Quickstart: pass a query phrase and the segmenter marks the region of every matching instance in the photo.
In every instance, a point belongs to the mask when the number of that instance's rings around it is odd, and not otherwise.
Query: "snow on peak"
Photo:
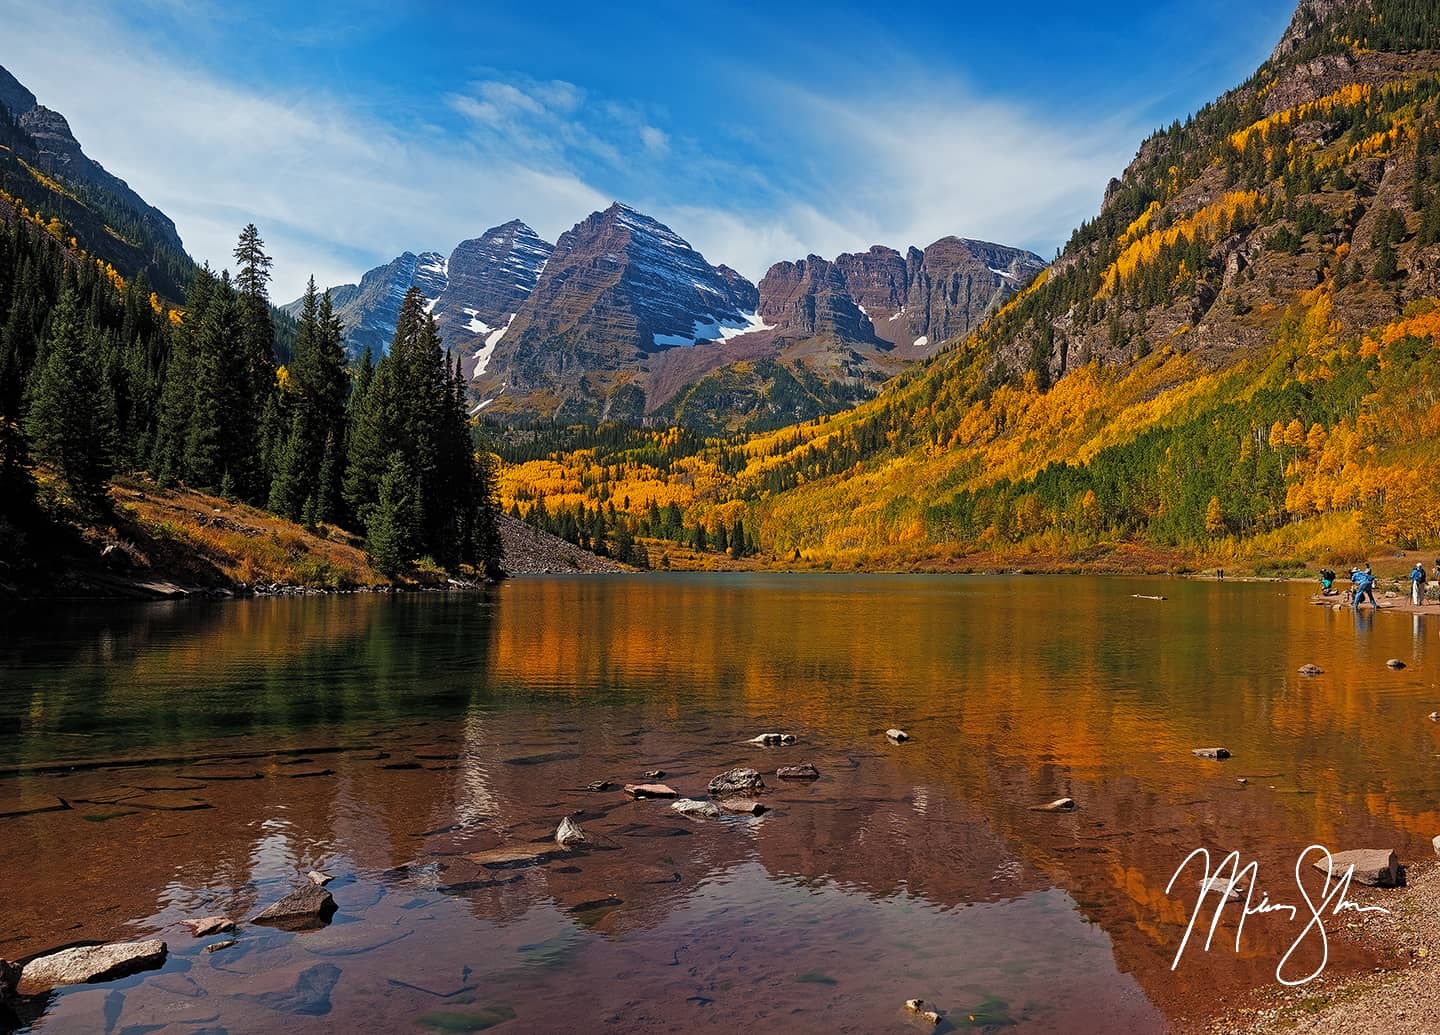
[[[920,336],[914,340],[913,347],[918,348],[922,348],[928,346],[929,342],[928,336]]]
[[[491,328],[476,319],[472,316],[471,325],[478,323],[487,332],[487,336],[482,344],[473,354],[477,362],[472,376],[477,376],[484,373],[493,354],[496,346],[514,321],[516,313],[511,313],[503,326],[499,328]]]
[[[656,347],[675,347],[696,345],[703,341],[727,341],[748,333],[773,329],[773,325],[766,324],[756,312],[741,312],[738,320],[696,320],[691,336],[655,334],[653,340]]]
[[[990,271],[1004,278],[1013,280],[1015,278],[1014,274],[1004,270],[992,267],[989,267]]]

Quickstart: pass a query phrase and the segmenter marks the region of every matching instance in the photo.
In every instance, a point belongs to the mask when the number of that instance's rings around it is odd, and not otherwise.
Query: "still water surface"
[[[1266,985],[1298,926],[1250,920],[1238,956],[1230,943],[1169,969],[1194,895],[1165,895],[1174,867],[1201,845],[1260,860],[1263,886],[1294,902],[1293,860],[1305,845],[1396,847],[1403,859],[1423,860],[1439,827],[1434,687],[1440,624],[1393,613],[1364,618],[1307,605],[1308,587],[1121,579],[678,575],[516,580],[482,594],[311,598],[16,611],[0,617],[0,814],[66,798],[72,809],[0,818],[0,956],[14,959],[78,940],[164,936],[172,954],[163,970],[55,995],[23,1017],[38,1031],[474,1031],[906,1031],[899,1004],[923,996],[958,1030],[1162,1031]],[[813,784],[768,779],[768,814],[690,822],[660,803],[585,788],[594,781],[639,782],[655,768],[683,795],[703,797],[710,777],[739,764],[767,771],[805,760],[823,773]],[[224,912],[243,919],[296,886],[310,867],[329,871],[339,911],[326,929],[296,934],[243,925],[235,946],[207,955],[179,921]],[[494,869],[464,858],[487,849],[545,841],[565,814],[578,815],[594,846],[529,867]],[[1332,938],[1331,969],[1375,966],[1364,950]],[[797,746],[762,750],[743,741],[771,729],[797,733]],[[1039,814],[1030,807],[1065,795],[1081,804],[1073,814]],[[1191,748],[1220,744],[1235,756],[1224,764],[1193,758]],[[911,742],[888,744],[889,726],[907,728]],[[1308,661],[1326,670],[1313,680],[1295,674]]]

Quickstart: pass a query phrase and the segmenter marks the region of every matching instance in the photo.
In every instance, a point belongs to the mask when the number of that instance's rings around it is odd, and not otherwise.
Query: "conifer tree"
[[[92,343],[83,326],[75,290],[67,283],[50,318],[50,330],[30,381],[26,429],[36,458],[55,464],[77,504],[90,511],[104,509],[107,481],[113,470],[109,451],[110,417],[102,399],[100,380],[88,355]]]

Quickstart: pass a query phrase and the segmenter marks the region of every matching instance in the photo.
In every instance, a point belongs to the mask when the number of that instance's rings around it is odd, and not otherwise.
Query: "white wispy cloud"
[[[1080,128],[954,82],[900,72],[886,75],[886,92],[825,93],[764,69],[731,67],[735,82],[734,125],[677,129],[661,111],[621,98],[598,97],[575,83],[490,72],[434,99],[450,126],[386,124],[340,93],[279,94],[221,78],[138,35],[103,5],[52,10],[0,0],[0,61],[48,105],[65,113],[86,150],[173,218],[192,255],[225,267],[239,226],[256,221],[277,260],[273,295],[281,302],[297,295],[312,271],[321,284],[343,283],[404,250],[444,249],[493,225],[521,217],[550,240],[615,196],[663,219],[716,263],[725,262],[756,281],[774,261],[887,244],[902,249],[954,234],[1049,250],[1096,209],[1105,183],[1124,166],[1139,139],[1138,127],[1121,118]]]

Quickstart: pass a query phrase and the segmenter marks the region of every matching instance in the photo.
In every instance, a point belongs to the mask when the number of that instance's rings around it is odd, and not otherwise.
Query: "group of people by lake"
[[[1350,602],[1357,610],[1362,602],[1368,600],[1371,607],[1378,607],[1374,591],[1377,580],[1368,561],[1364,568],[1352,567],[1348,573],[1348,579],[1351,584]],[[1416,562],[1408,577],[1411,582],[1411,603],[1418,608],[1426,603],[1427,586],[1430,579],[1422,562]],[[1321,568],[1319,572],[1323,596],[1336,596],[1340,591],[1334,587],[1338,577],[1333,569]],[[1440,558],[1436,558],[1433,572],[1434,580],[1440,584]]]

